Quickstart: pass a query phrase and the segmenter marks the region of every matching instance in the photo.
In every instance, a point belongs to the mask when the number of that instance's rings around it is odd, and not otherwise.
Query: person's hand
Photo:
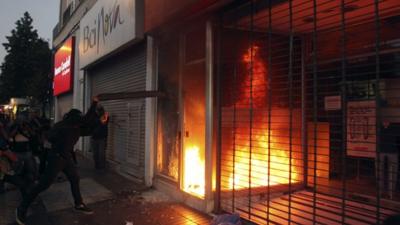
[[[106,111],[103,115],[103,117],[102,115],[100,120],[102,124],[106,124],[108,121],[109,117],[109,113],[107,112]]]
[[[99,101],[99,100],[98,96],[94,96],[92,99],[92,100],[94,103],[98,103]]]

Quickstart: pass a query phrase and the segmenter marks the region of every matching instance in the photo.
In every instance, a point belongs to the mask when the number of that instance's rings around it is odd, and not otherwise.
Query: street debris
[[[211,225],[242,225],[239,214],[235,213],[236,214],[225,214],[217,216],[211,221]]]

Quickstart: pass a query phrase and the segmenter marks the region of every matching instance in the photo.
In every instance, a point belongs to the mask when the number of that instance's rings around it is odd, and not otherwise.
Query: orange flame
[[[205,166],[204,161],[200,155],[200,148],[196,146],[192,146],[185,149],[185,162],[186,164],[184,174],[184,186],[183,188],[185,192],[191,193],[201,197],[203,197],[205,192]]]
[[[267,82],[267,69],[259,53],[259,46],[251,46],[243,56],[243,62],[246,63],[246,70],[250,72],[247,73],[244,81],[241,86],[241,94],[237,102],[238,107],[250,107],[251,104],[253,108],[258,108],[266,106]],[[249,102],[251,98],[252,102]]]
[[[228,189],[242,189],[266,186],[271,185],[285,184],[298,181],[300,169],[295,164],[295,160],[289,158],[289,135],[287,135],[288,129],[284,127],[288,123],[289,109],[274,109],[274,121],[279,121],[279,123],[271,123],[271,132],[268,131],[268,117],[266,111],[253,111],[253,123],[251,129],[249,124],[237,126],[235,132],[235,145],[233,150],[235,153],[234,159],[233,171],[229,174]],[[243,56],[243,61],[246,65],[247,73],[241,87],[239,98],[236,102],[236,106],[238,111],[246,112],[251,107],[258,109],[266,108],[267,102],[267,69],[260,55],[260,48],[254,45],[250,47]],[[240,114],[241,120],[248,121],[250,114],[249,112]],[[275,115],[280,115],[278,119]],[[270,171],[270,175],[268,177],[268,171]]]

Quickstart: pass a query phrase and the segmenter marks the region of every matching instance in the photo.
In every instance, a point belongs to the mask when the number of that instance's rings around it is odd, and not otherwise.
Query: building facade
[[[71,62],[71,71],[68,81],[64,73],[61,77],[55,72],[54,85],[55,93],[55,117],[57,122],[65,112],[72,108],[77,108],[85,112],[89,106],[92,96],[101,96],[103,100],[101,104],[110,113],[109,130],[109,136],[107,142],[107,158],[111,167],[141,182],[145,182],[145,127],[149,103],[143,98],[125,98],[126,94],[148,90],[149,84],[147,77],[147,40],[143,35],[143,1],[131,0],[122,0],[113,2],[101,0],[95,1],[60,1],[60,23],[55,27],[54,46],[61,46],[55,55],[55,61],[64,61],[58,60],[57,53],[66,48],[64,43],[73,42]],[[76,148],[81,150],[84,155],[91,157],[90,144],[90,137],[83,138]],[[57,90],[59,85],[65,89],[61,92]]]
[[[54,99],[54,113],[53,117],[56,122],[62,119],[62,116],[72,108],[83,110],[85,107],[85,87],[84,72],[79,69],[79,43],[76,38],[79,37],[79,25],[80,19],[86,12],[97,1],[93,0],[78,1],[80,0],[60,0],[59,21],[53,30],[53,49],[55,53],[54,62],[54,73],[59,78],[54,78],[54,80],[60,79],[59,83],[53,83],[53,86],[61,86],[60,92],[55,94]],[[83,150],[84,145],[81,139],[75,148]],[[59,64],[56,66],[56,54],[62,55],[58,59]],[[64,63],[64,69],[62,66]]]
[[[107,152],[109,160],[117,168],[150,186],[154,186],[190,206],[205,212],[221,212],[238,213],[243,218],[259,224],[316,224],[376,224],[393,214],[399,213],[400,188],[398,184],[399,161],[400,93],[400,32],[400,4],[397,0],[379,1],[358,0],[353,2],[316,0],[269,1],[189,0],[162,0],[137,2],[119,0],[110,5],[95,5],[80,19],[79,58],[78,70],[85,75],[84,93],[87,98],[94,95],[104,96],[101,102],[111,114]],[[118,26],[129,19],[116,19],[118,4],[126,4],[128,9],[135,11],[131,4],[142,6],[142,35],[137,35],[137,24],[120,31],[129,38],[112,38],[94,28],[85,28],[88,21],[93,24],[102,8],[111,15],[111,24]],[[118,45],[97,49],[95,54],[86,55],[81,52],[91,46],[95,49],[106,39]]]
[[[351,224],[378,223],[392,214],[398,213],[398,161],[399,157],[398,134],[390,133],[399,128],[399,108],[395,99],[399,99],[399,58],[398,45],[400,36],[398,32],[400,4],[396,1],[376,2],[359,0],[354,2],[314,0],[305,1],[179,1],[145,1],[145,31],[154,38],[157,60],[156,64],[158,90],[164,93],[164,98],[157,98],[157,134],[155,154],[155,186],[170,193],[188,205],[207,212],[214,210],[222,212],[238,213],[244,218],[259,224],[317,223],[334,224]]]

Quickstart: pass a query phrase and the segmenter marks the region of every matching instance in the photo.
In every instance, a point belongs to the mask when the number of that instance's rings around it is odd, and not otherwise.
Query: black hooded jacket
[[[81,123],[77,125],[72,125],[67,122],[63,120],[55,124],[53,128],[49,131],[47,139],[51,143],[52,147],[52,151],[56,152],[62,157],[68,160],[73,160],[74,151],[74,147],[77,142],[81,136],[91,136],[94,126],[92,124],[95,118],[96,118],[96,114],[95,110],[96,108],[97,102],[93,102],[87,113],[83,117]]]

